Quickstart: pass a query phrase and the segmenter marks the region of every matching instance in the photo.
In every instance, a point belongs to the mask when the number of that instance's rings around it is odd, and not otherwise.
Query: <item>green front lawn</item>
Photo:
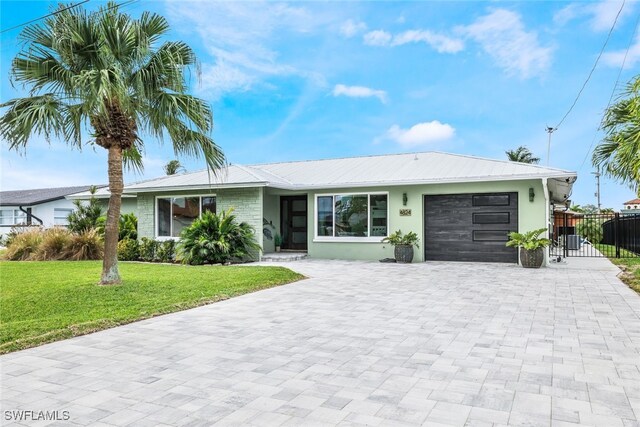
[[[630,256],[627,258],[615,258],[615,246],[599,244],[594,246],[600,250],[604,254],[608,256],[611,262],[622,268],[623,272],[620,276],[621,280],[627,284],[632,289],[639,293],[640,293],[640,257],[621,248],[621,256]]]
[[[120,271],[125,283],[117,286],[97,286],[101,270],[101,261],[48,261],[43,262],[0,262],[0,354],[92,332],[158,315],[186,309],[225,299],[250,292],[300,280],[303,276],[281,267],[225,266],[196,266],[126,263],[120,263]]]

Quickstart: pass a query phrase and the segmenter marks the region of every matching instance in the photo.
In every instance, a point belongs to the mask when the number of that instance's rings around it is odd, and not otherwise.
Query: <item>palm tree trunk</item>
[[[122,149],[116,146],[111,146],[108,150],[108,174],[110,195],[105,228],[105,244],[102,274],[100,284],[104,285],[119,284],[121,280],[118,269],[117,258],[118,230],[119,221],[121,206],[121,198],[123,190],[123,173],[122,166],[123,162]]]

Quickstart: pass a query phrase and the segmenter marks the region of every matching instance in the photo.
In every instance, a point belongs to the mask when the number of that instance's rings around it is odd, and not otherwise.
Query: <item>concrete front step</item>
[[[261,261],[278,262],[283,262],[301,260],[307,258],[308,254],[305,252],[276,252],[272,253],[267,253],[262,256]]]

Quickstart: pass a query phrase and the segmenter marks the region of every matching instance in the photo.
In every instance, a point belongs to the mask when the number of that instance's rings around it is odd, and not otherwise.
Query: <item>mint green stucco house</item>
[[[219,211],[233,208],[238,219],[250,223],[256,230],[256,236],[265,253],[274,252],[273,236],[277,233],[283,237],[283,250],[306,251],[311,258],[376,260],[393,256],[393,247],[380,241],[394,230],[415,231],[421,238],[413,261],[438,260],[517,262],[516,250],[504,246],[509,231],[523,231],[549,227],[554,206],[566,203],[576,179],[576,172],[533,165],[437,152],[418,153],[249,165],[231,164],[215,176],[205,171],[166,176],[126,186],[125,195],[130,203],[135,197],[140,236],[161,239],[177,238],[181,230],[206,210]]]

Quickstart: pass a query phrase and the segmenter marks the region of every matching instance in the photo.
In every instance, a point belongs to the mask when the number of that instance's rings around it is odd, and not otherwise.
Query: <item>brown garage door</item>
[[[509,193],[487,193],[444,195],[428,195],[424,197],[424,212],[425,230],[424,247],[426,260],[496,262],[517,262],[517,249],[504,246],[509,232],[518,230],[518,193]]]

